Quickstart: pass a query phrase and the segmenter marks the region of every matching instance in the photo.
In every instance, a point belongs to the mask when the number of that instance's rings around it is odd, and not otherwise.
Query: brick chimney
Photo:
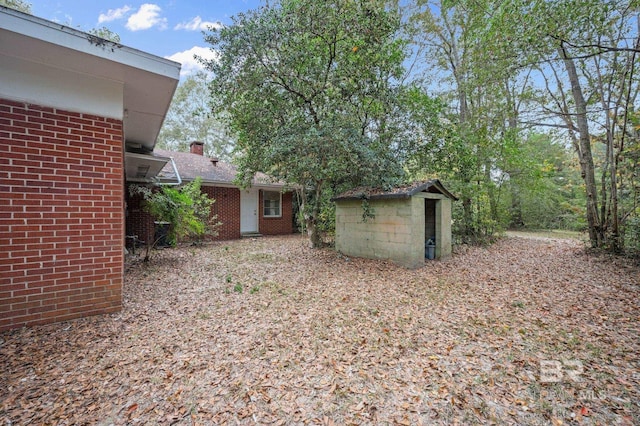
[[[190,145],[190,153],[195,154],[202,156],[203,156],[204,152],[203,153],[204,142],[197,141],[193,141]]]

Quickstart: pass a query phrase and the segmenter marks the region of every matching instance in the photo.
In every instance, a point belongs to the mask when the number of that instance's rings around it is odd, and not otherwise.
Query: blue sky
[[[32,7],[32,13],[36,16],[64,24],[85,31],[95,28],[106,27],[120,36],[122,44],[183,63],[182,76],[187,75],[196,71],[200,67],[193,59],[194,54],[206,57],[211,54],[201,32],[209,25],[230,24],[232,16],[240,12],[257,8],[262,4],[262,0],[180,0],[152,1],[103,0],[97,2],[82,0],[33,0],[28,2]]]

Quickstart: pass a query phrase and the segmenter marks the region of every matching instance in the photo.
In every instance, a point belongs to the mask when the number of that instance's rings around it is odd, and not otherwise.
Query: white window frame
[[[268,218],[278,218],[282,217],[282,192],[278,191],[263,190],[262,205],[263,209],[263,217]],[[280,212],[276,215],[268,215],[267,212],[267,208],[265,204],[267,200],[266,194],[268,193],[273,193],[273,194],[277,193],[279,197],[278,200],[279,205],[278,206],[278,212]]]

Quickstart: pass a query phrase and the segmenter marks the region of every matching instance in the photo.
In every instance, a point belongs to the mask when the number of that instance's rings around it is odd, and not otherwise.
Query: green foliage
[[[369,203],[368,199],[363,199],[361,205],[363,212],[362,217],[362,221],[365,222],[369,219],[374,219],[375,217],[375,210]]]
[[[461,199],[460,205],[454,207],[455,229],[462,240],[483,239],[490,232],[506,227],[559,227],[580,230],[587,226],[593,245],[619,251],[630,244],[626,236],[632,230],[626,223],[638,215],[638,161],[634,153],[639,139],[637,117],[639,35],[637,31],[637,0],[563,2],[539,0],[455,0],[418,0],[410,3],[409,30],[424,60],[418,67],[423,72],[416,79],[439,91],[444,106],[439,115],[449,128],[440,129],[429,143],[418,145],[406,168],[416,177],[441,177]],[[563,141],[556,145],[534,140],[535,133]],[[426,124],[428,119],[414,113],[411,118]],[[566,147],[572,147],[579,158],[577,162]],[[413,108],[429,110],[414,101]]]
[[[564,229],[580,231],[585,230],[584,199],[584,192],[581,179],[579,165],[569,149],[546,135],[542,134],[530,134],[525,141],[510,153],[508,166],[511,171],[505,184],[510,187],[503,201],[504,209],[514,209],[513,200],[517,197],[519,213],[522,221],[521,226],[532,229]]]
[[[640,212],[637,212],[635,216],[630,217],[624,224],[623,233],[625,240],[624,239],[625,247],[630,255],[634,255],[632,256],[640,257]]]
[[[107,40],[111,41],[115,43],[120,43],[121,40],[119,35],[108,28],[104,26],[100,28],[95,28],[88,31],[88,33],[101,38]]]
[[[574,148],[580,163],[586,211],[586,222],[592,246],[619,252],[623,251],[628,242],[625,235],[629,230],[625,223],[636,216],[638,176],[634,163],[627,161],[640,136],[633,124],[639,89],[637,74],[640,37],[637,30],[638,4],[637,0],[585,1],[578,2],[509,0],[495,3],[495,11],[487,21],[487,39],[497,40],[501,46],[511,46],[510,51],[497,49],[492,53],[504,59],[505,51],[512,68],[527,68],[533,73],[532,85],[537,108],[550,118],[540,121],[557,125],[559,121],[567,130],[565,136]]]
[[[491,12],[488,2],[415,1],[410,20],[415,43],[423,50],[422,58],[428,66],[427,71],[439,77],[441,102],[432,105],[424,102],[414,104],[428,113],[412,116],[428,128],[435,129],[428,143],[418,145],[408,166],[414,176],[419,178],[440,177],[458,196],[461,202],[454,210],[454,230],[462,241],[483,242],[505,226],[504,213],[500,211],[505,170],[501,165],[506,155],[502,148],[513,132],[509,130],[510,120],[509,90],[516,76],[510,74],[504,65],[493,61],[486,53],[491,42],[479,42],[487,17]]]
[[[141,194],[144,199],[144,208],[155,220],[169,223],[168,242],[174,246],[181,238],[200,238],[207,234],[215,234],[215,229],[218,225],[216,217],[210,215],[211,206],[214,201],[201,191],[201,179],[197,179],[179,188],[168,186],[163,186],[156,190],[148,187],[135,185],[130,188],[131,194]]]
[[[235,17],[233,24],[208,35],[206,39],[221,56],[207,65],[215,76],[211,85],[216,110],[225,111],[225,117],[237,138],[236,150],[242,183],[246,184],[258,170],[281,180],[306,189],[305,202],[300,206],[313,244],[320,245],[318,230],[327,193],[334,194],[354,186],[379,184],[399,179],[403,173],[398,155],[403,141],[398,138],[391,118],[396,110],[397,79],[402,76],[405,43],[397,37],[400,21],[397,14],[387,9],[382,1],[358,2],[339,0],[320,2],[309,0],[283,0]]]
[[[4,6],[28,14],[32,14],[31,4],[26,2],[22,0],[0,0],[0,6]]]
[[[157,147],[174,151],[188,151],[190,143],[194,141],[204,142],[205,155],[216,157],[224,161],[230,160],[234,142],[226,126],[222,120],[216,118],[209,104],[209,78],[205,72],[199,72],[184,79],[177,88],[158,137]]]
[[[412,151],[406,165],[412,180],[439,178],[461,201],[454,204],[452,213],[454,220],[452,230],[457,241],[466,242],[485,242],[491,239],[494,233],[501,231],[505,225],[505,213],[500,210],[500,175],[496,166],[501,157],[495,141],[487,136],[488,128],[479,126],[474,133],[464,129],[472,123],[461,127],[459,113],[447,108],[442,101],[432,99],[424,93],[414,88],[406,105],[409,113],[407,121],[412,123]]]
[[[331,234],[334,232],[335,224],[335,204],[330,201],[331,197],[338,194],[330,190],[325,190],[323,192],[320,204],[320,208],[315,225],[319,233],[324,234]]]

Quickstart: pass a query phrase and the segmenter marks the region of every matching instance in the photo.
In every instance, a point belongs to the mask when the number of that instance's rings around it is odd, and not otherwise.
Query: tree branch
[[[537,126],[546,127],[550,127],[564,129],[568,129],[573,131],[577,131],[578,129],[572,123],[571,125],[567,124],[548,123],[540,122],[521,121],[520,123],[526,125]]]

